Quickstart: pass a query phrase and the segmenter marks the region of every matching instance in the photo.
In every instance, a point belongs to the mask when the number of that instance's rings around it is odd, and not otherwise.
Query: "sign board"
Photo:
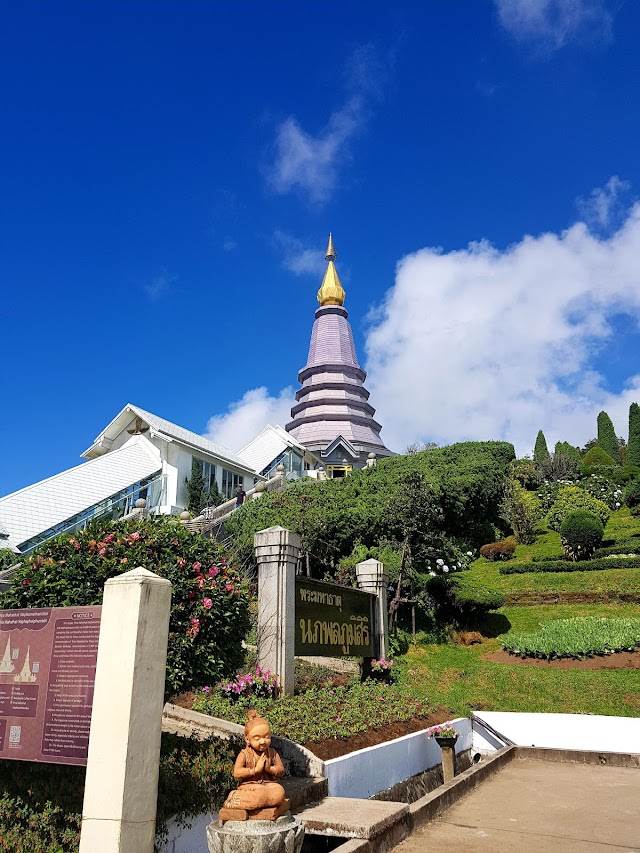
[[[350,588],[297,576],[295,580],[295,655],[338,657],[374,657],[374,611],[375,595]]]
[[[0,610],[0,759],[12,759],[65,764],[86,765],[97,657],[101,606],[82,607]]]

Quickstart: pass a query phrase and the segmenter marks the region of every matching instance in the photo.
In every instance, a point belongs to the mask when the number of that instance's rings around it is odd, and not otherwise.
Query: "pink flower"
[[[202,576],[198,581],[198,587],[201,589],[203,589],[204,585],[204,579]]]
[[[213,604],[212,600],[209,598],[204,598],[203,601],[203,606],[206,610],[210,610]]]
[[[104,547],[103,547],[99,549],[99,555],[104,556],[106,552],[106,548]]]
[[[130,538],[135,541],[139,540],[140,538],[140,533],[136,531],[130,535]]]
[[[178,557],[177,560],[177,562],[180,567],[184,567],[186,564],[186,559],[182,558],[183,557]]]
[[[80,550],[81,546],[80,543],[74,540],[73,543],[74,547],[76,550]]]
[[[205,686],[201,689],[203,689],[203,692],[208,693],[212,692],[211,691],[211,687],[209,686]]]
[[[199,561],[195,561],[192,566],[193,570],[197,572],[199,571],[201,567],[201,563]]]
[[[229,583],[227,583],[226,586],[226,591],[229,592],[233,591],[234,589],[233,584]]]
[[[200,619],[198,618],[192,618],[191,621],[192,626],[200,626]]]
[[[188,594],[188,599],[191,600],[194,598],[195,598],[195,593],[194,591],[190,591]]]
[[[211,567],[210,567],[208,571],[208,575],[211,577],[215,577],[219,574],[219,570],[217,567],[213,566]]]

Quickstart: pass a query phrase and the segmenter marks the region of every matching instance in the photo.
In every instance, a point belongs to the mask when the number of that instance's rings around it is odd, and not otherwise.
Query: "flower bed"
[[[631,651],[640,645],[640,618],[613,618],[579,617],[577,618],[555,620],[544,625],[539,632],[526,634],[511,634],[501,639],[502,647],[512,654],[524,657],[533,657],[549,659],[560,658],[581,658],[620,651]]]
[[[275,734],[306,745],[328,738],[341,738],[391,723],[430,715],[432,708],[427,700],[418,700],[408,686],[394,684],[390,685],[369,680],[334,688],[312,688],[303,694],[272,699],[251,695],[241,695],[233,700],[218,691],[199,694],[194,701],[193,709],[240,724],[246,723],[246,711],[251,707],[268,718]]]

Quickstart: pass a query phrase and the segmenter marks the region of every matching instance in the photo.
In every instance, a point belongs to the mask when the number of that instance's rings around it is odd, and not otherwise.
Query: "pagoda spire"
[[[342,306],[345,300],[346,294],[341,284],[334,262],[337,257],[333,243],[331,232],[330,234],[327,249],[325,257],[328,262],[327,269],[324,276],[322,284],[318,292],[317,297],[321,306],[334,305]]]

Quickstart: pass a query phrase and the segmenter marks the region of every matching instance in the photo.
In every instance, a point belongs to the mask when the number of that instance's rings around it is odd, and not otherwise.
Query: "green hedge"
[[[600,547],[596,549],[593,556],[596,558],[607,557],[611,555],[640,554],[640,535],[621,538],[615,542],[610,539],[605,539]],[[564,560],[565,556],[561,551],[556,554],[534,555],[531,562],[551,562],[557,560]]]
[[[523,573],[558,572],[592,571],[614,569],[625,569],[640,568],[640,557],[611,557],[574,562],[567,560],[558,560],[542,562],[536,562],[502,566],[498,569],[502,575]]]

